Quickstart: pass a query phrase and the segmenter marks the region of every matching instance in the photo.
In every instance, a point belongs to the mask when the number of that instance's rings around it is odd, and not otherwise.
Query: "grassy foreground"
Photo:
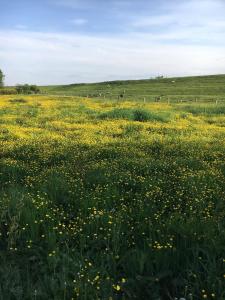
[[[201,299],[225,299],[225,135],[225,103],[144,103],[136,102],[93,100],[75,97],[19,96],[0,97],[0,299],[80,299],[95,300],[138,299],[163,300],[183,297],[188,300]]]

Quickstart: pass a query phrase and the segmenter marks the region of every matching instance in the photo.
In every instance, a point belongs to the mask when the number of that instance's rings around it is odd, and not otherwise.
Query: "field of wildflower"
[[[118,100],[93,99],[57,96],[0,96],[0,300],[48,299],[115,300],[119,299],[138,300],[210,299],[225,300],[225,103],[196,102],[186,103],[161,103]]]

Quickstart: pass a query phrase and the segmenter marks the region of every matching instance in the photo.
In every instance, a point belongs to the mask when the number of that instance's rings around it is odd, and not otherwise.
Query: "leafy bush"
[[[0,95],[12,95],[10,94],[14,95],[12,94],[17,94],[17,93],[16,89],[12,88],[0,88]]]
[[[16,86],[16,90],[18,94],[36,94],[40,93],[40,89],[35,85],[30,85],[27,84],[23,85],[18,85]]]

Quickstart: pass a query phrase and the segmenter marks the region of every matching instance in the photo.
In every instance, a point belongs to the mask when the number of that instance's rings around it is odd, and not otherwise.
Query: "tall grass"
[[[216,115],[225,114],[225,105],[223,104],[217,104],[219,105],[214,104],[210,104],[204,103],[206,104],[196,105],[184,105],[179,108],[183,111],[185,111],[191,113],[195,115]]]
[[[169,112],[153,112],[146,109],[131,109],[117,108],[110,111],[103,113],[98,116],[101,119],[122,119],[134,121],[143,122],[151,121],[168,122],[171,118],[171,113]]]

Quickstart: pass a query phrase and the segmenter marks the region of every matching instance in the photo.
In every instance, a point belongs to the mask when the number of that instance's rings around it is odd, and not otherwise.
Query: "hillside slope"
[[[157,97],[162,96],[162,100],[168,100],[168,96],[170,100],[195,100],[196,98],[200,100],[225,100],[225,75],[214,75],[212,76],[207,76],[185,77],[176,78],[154,79],[140,80],[116,81],[88,84],[73,84],[69,85],[47,86],[40,87],[42,91],[49,94],[68,95],[73,95],[85,97],[104,97],[113,99],[118,97],[120,95],[124,95],[124,98],[129,99],[143,100],[145,96],[146,101],[153,101]]]

